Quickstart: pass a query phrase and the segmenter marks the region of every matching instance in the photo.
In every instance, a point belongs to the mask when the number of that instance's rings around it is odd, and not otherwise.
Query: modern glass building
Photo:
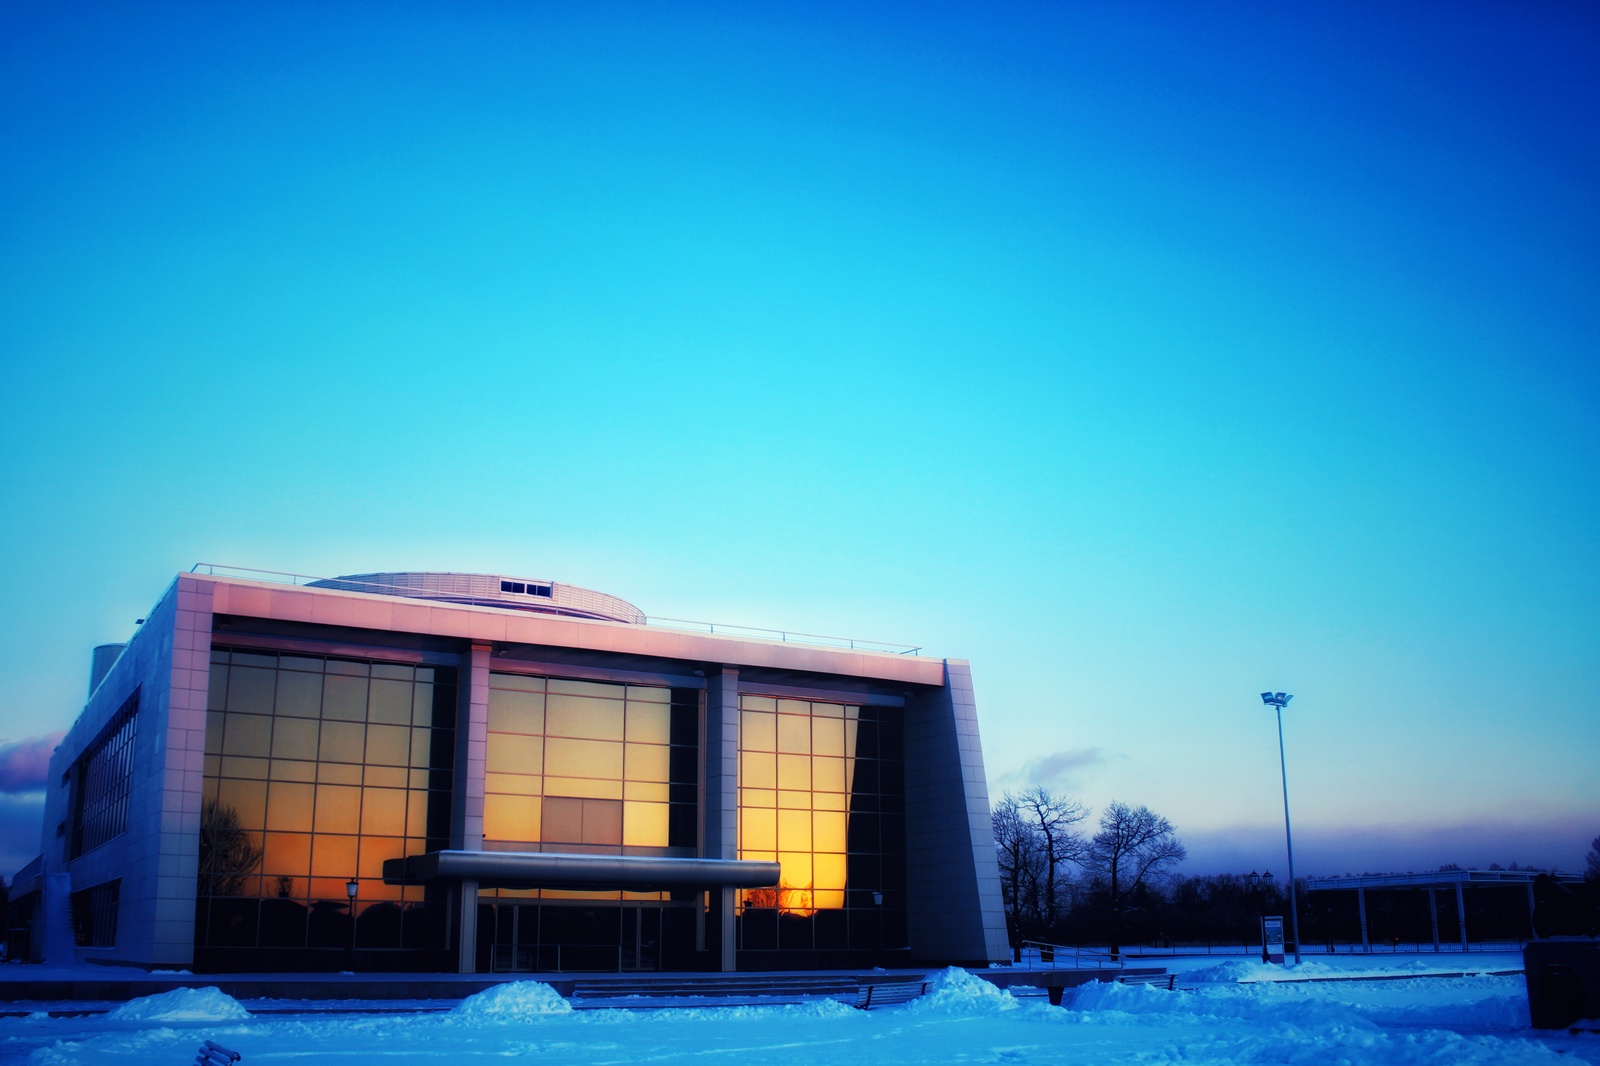
[[[97,649],[89,703],[54,756],[41,856],[18,876],[14,894],[35,900],[36,924],[69,915],[77,958],[208,971],[345,969],[442,971],[729,970],[1005,961],[1008,957],[969,672],[965,663],[882,646],[651,625],[625,600],[559,583],[491,575],[416,573],[358,575],[308,583],[200,572],[180,575],[125,648]]]

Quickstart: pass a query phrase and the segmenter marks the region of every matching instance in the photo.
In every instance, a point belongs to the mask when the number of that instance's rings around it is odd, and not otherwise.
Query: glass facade
[[[698,850],[699,691],[494,673],[490,679],[485,789],[485,848],[490,850],[596,852],[666,856],[694,856]]]
[[[390,886],[381,880],[384,860],[449,848],[457,699],[454,668],[217,646],[212,653],[197,894],[196,961],[214,964],[245,951],[239,963],[268,968],[266,950],[308,953],[321,949],[444,953],[449,942],[448,884]],[[903,710],[748,694],[740,697],[738,856],[780,863],[780,886],[740,891],[736,945],[743,952],[876,952],[906,947]],[[483,847],[488,850],[572,852],[687,858],[702,854],[702,690],[493,672],[488,693]],[[483,970],[687,969],[705,963],[697,946],[708,900],[704,893],[485,888],[479,892],[478,965]],[[354,878],[358,892],[352,908],[345,885]]]
[[[491,673],[485,784],[484,849],[692,857],[699,853],[700,690]],[[496,971],[688,968],[693,965],[695,892],[675,901],[663,892],[577,891],[533,888],[481,890],[479,967]]]
[[[442,886],[389,886],[382,881],[383,860],[448,847],[456,704],[453,668],[215,648],[212,657],[206,738],[196,933],[196,949],[306,948],[444,949],[447,890]],[[354,929],[346,883],[357,880]]]
[[[745,695],[740,698],[739,807],[739,858],[780,862],[783,877],[778,888],[743,890],[739,923],[741,950],[878,950],[906,945],[903,721],[900,709]]]

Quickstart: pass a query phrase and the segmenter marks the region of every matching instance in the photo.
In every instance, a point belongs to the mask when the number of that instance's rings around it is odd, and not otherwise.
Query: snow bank
[[[925,995],[911,1002],[907,1009],[919,1013],[956,1014],[989,1014],[1016,1009],[1020,1004],[1009,992],[960,968],[951,967],[934,976]]]
[[[1208,984],[1221,984],[1263,979],[1271,968],[1266,964],[1250,961],[1234,960],[1217,965],[1188,971],[1181,974],[1181,980],[1187,983]]]
[[[656,1000],[642,999],[634,1003],[619,1000],[614,1008],[588,1009],[583,1012],[584,1020],[592,1024],[654,1025],[703,1024],[707,1022],[762,1021],[778,1025],[793,1023],[803,1024],[809,1020],[860,1018],[864,1013],[845,1003],[830,999],[771,1005],[756,1003],[720,1006],[709,1000],[690,1006],[669,1005]]]
[[[251,1017],[250,1013],[236,1000],[214,987],[198,988],[181,988],[129,1001],[109,1013],[108,1018],[119,1022],[144,1024],[163,1022],[207,1022],[243,1020]]]
[[[471,1024],[486,1022],[515,1022],[532,1020],[543,1017],[571,1013],[572,1006],[550,985],[535,981],[516,981],[502,984],[466,998],[449,1012],[451,1020]]]

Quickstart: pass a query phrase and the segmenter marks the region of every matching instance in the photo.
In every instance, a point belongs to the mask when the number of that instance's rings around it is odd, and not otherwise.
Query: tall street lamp
[[[1292,837],[1290,822],[1282,727],[1282,711],[1292,699],[1293,695],[1282,692],[1262,692],[1261,697],[1264,704],[1275,707],[1280,747],[1280,767],[1283,791],[1289,880],[1288,885],[1295,964],[1300,965],[1300,938],[1298,926],[1296,895],[1296,883],[1293,864]]]

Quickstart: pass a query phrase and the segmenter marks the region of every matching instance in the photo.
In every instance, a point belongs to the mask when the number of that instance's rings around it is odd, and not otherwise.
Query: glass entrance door
[[[661,969],[661,943],[662,909],[660,905],[629,905],[621,908],[621,936],[620,969],[626,971],[655,971]]]

